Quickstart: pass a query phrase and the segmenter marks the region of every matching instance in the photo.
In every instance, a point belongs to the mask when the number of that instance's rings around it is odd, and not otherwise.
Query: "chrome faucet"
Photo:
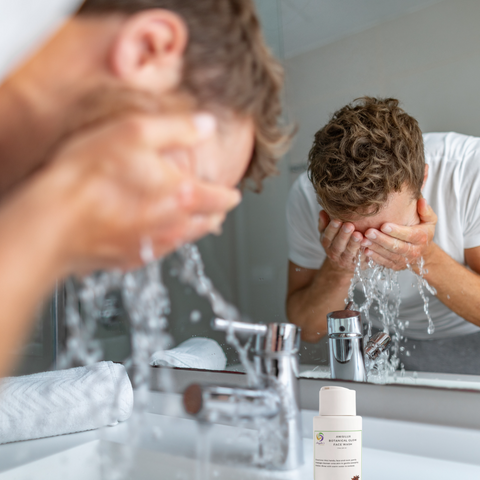
[[[362,324],[361,313],[351,309],[354,302],[350,302],[344,310],[328,313],[327,318],[331,378],[364,382],[367,380],[365,361],[365,355],[373,360],[389,347],[391,342],[391,337],[384,332],[380,332],[370,338],[364,349],[363,328]]]
[[[298,380],[299,364],[300,328],[290,324],[274,324],[262,325],[216,319],[212,323],[213,329],[238,334],[255,335],[254,366],[258,384],[251,388],[237,388],[233,387],[193,384],[184,391],[184,404],[186,411],[200,420],[209,422],[220,421],[231,423],[240,420],[252,420],[260,418],[270,419],[277,422],[282,435],[261,435],[258,459],[266,459],[262,465],[272,469],[283,470],[290,470],[300,467],[303,463],[303,454]]]

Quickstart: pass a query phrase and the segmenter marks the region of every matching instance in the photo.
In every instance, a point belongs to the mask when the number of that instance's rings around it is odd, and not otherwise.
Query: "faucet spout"
[[[329,350],[331,378],[364,382],[367,380],[367,374],[365,362],[365,356],[374,360],[384,351],[390,346],[391,338],[388,334],[381,332],[371,337],[364,349],[363,328],[361,314],[360,312],[352,310],[353,302],[350,302],[344,310],[329,313],[327,317],[329,340]]]
[[[252,420],[254,424],[260,425],[271,424],[272,428],[259,428],[259,454],[260,464],[276,470],[291,470],[303,465],[303,457],[298,380],[298,354],[300,342],[300,329],[292,324],[275,324],[261,325],[215,319],[212,323],[212,328],[232,333],[256,335],[254,358],[255,373],[260,380],[257,388],[238,388],[223,386],[192,384],[184,391],[184,405],[186,411],[201,421],[212,422],[235,423],[239,420]],[[255,422],[259,419],[266,419],[267,422]]]

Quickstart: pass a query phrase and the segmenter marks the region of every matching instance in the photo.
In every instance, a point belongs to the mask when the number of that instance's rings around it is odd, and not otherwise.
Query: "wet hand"
[[[93,269],[110,268],[130,269],[142,265],[140,253],[142,241],[150,238],[156,256],[162,256],[172,251],[183,243],[193,241],[209,233],[218,231],[228,211],[240,202],[240,194],[237,190],[204,182],[166,161],[164,153],[173,148],[187,148],[201,142],[214,133],[216,126],[214,118],[207,114],[194,116],[171,116],[132,115],[86,131],[70,139],[57,153],[54,160],[41,175],[44,195],[50,196],[55,207],[49,215],[62,220],[54,225],[62,231],[61,253],[66,273],[84,273]]]
[[[333,267],[339,271],[344,272],[353,272],[355,268],[355,264],[358,253],[366,240],[360,232],[356,231],[353,223],[347,222],[344,223],[339,220],[330,220],[330,217],[324,211],[320,211],[318,228],[319,230],[321,243]]]
[[[369,229],[365,232],[365,236],[371,243],[365,251],[366,256],[372,259],[375,263],[392,269],[396,271],[405,270],[409,264],[412,268],[417,269],[417,263],[420,258],[424,259],[426,266],[436,246],[433,241],[437,220],[437,216],[433,210],[427,203],[425,199],[421,198],[417,203],[417,209],[421,224],[412,226],[403,226],[390,223],[386,223],[381,226],[380,230],[374,229]]]

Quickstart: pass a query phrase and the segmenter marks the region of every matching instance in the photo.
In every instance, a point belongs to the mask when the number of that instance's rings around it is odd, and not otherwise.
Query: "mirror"
[[[279,164],[279,175],[265,182],[264,191],[259,195],[246,191],[243,202],[227,219],[221,237],[209,236],[198,243],[207,274],[225,299],[237,307],[246,321],[257,323],[288,322],[285,306],[287,286],[289,251],[285,210],[290,190],[299,177],[306,171],[308,155],[315,133],[327,123],[333,113],[357,98],[365,96],[397,98],[407,113],[418,120],[422,132],[451,132],[480,137],[480,94],[477,86],[480,70],[480,34],[476,20],[480,15],[480,4],[463,0],[349,0],[341,2],[298,0],[256,0],[267,40],[276,55],[282,59],[286,72],[286,108],[289,120],[298,123],[298,133],[291,149]],[[430,309],[438,335],[402,338],[400,361],[406,365],[386,380],[398,383],[480,389],[480,332],[464,321],[454,335],[440,335],[442,319],[436,310],[440,302],[431,298]],[[210,322],[214,316],[208,303],[175,278],[175,262],[170,258],[163,266],[164,277],[169,289],[172,306],[169,325],[173,348],[177,349],[193,338],[207,338],[215,342],[195,346],[159,361],[168,364],[176,354],[177,367],[242,371],[236,351],[225,342],[225,334],[211,330]],[[102,344],[107,359],[122,361],[129,355],[129,325],[118,292],[111,292],[106,301],[97,335]],[[328,337],[324,336],[315,343],[302,343],[300,351],[301,375],[310,378],[326,378],[330,375]],[[476,210],[474,183],[455,186],[455,192],[470,203],[468,212],[474,215]],[[214,364],[181,362],[196,349],[198,359],[207,356],[205,348],[216,358]],[[480,245],[480,233],[476,245],[474,239],[460,248],[462,262],[464,246],[471,249]],[[438,223],[453,222],[454,217],[444,213]],[[437,188],[448,189],[448,182]],[[474,217],[467,219],[474,227]]]
[[[236,305],[248,321],[264,323],[286,321],[285,302],[289,249],[286,236],[285,208],[289,191],[296,180],[304,172],[315,132],[325,125],[334,111],[362,96],[391,97],[399,99],[404,110],[418,121],[422,132],[454,132],[475,136],[480,136],[480,98],[475,80],[480,68],[480,35],[473,19],[480,15],[480,7],[469,2],[408,0],[394,1],[349,1],[340,3],[278,0],[258,2],[267,39],[274,50],[283,60],[286,70],[286,103],[289,119],[298,123],[298,134],[291,150],[279,165],[280,175],[267,181],[261,196],[246,192],[243,203],[230,217],[220,238],[209,237],[199,243],[208,274],[227,300]],[[405,337],[400,343],[400,362],[406,365],[388,380],[401,383],[477,388],[480,372],[480,333],[468,324],[462,332],[468,335],[433,334],[431,342],[426,332],[418,339]],[[205,336],[219,341],[227,357],[227,369],[239,368],[235,352],[225,344],[224,335],[212,331],[209,325],[212,315],[208,305],[178,285],[171,290],[178,306],[174,310],[171,332],[177,345],[192,336]],[[328,340],[326,335],[315,344],[302,343],[300,354],[302,375],[309,377],[325,377],[330,374]],[[439,331],[442,320],[438,314],[439,301],[431,296],[430,310]],[[192,322],[191,311],[201,312],[201,321]],[[450,222],[450,218],[441,218],[438,222]],[[403,282],[402,289],[412,288]]]
[[[358,2],[343,2],[332,9],[322,2],[285,2],[283,19],[287,78],[287,105],[292,116],[299,124],[298,137],[289,155],[291,182],[304,170],[315,132],[328,122],[331,114],[357,98],[365,95],[397,98],[406,112],[418,121],[422,132],[457,132],[464,135],[480,136],[478,108],[480,100],[472,79],[479,68],[480,38],[471,19],[479,13],[479,6],[466,2],[427,2],[403,0],[399,2],[362,2],[361,12],[355,12]],[[478,388],[480,331],[470,323],[461,321],[457,324],[463,333],[453,327],[442,330],[445,314],[442,318],[440,301],[429,294],[431,313],[438,332],[430,337],[425,330],[401,342],[401,362],[405,364],[405,373],[399,371],[394,381],[403,383]],[[455,214],[438,211],[437,233],[444,229],[447,222],[453,226]],[[439,188],[448,195],[447,184],[431,184],[441,177],[433,172],[425,188],[433,196],[432,190]],[[474,243],[467,244],[468,231],[465,226],[457,261],[463,262],[463,248],[479,246]],[[328,373],[321,363],[304,374],[313,377]],[[324,352],[325,345],[322,339],[317,345],[307,347],[308,352]],[[405,315],[413,315],[411,305],[404,301]],[[430,157],[427,150],[433,147],[426,142],[427,164]],[[442,247],[455,256],[452,249],[443,243]],[[412,298],[420,301],[418,293],[412,290]],[[318,364],[306,358],[301,363]],[[404,282],[403,292],[412,287]]]

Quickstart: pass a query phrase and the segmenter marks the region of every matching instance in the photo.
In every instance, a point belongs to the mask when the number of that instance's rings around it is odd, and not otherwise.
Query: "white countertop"
[[[367,448],[363,448],[363,478],[370,480],[458,480],[478,480],[480,476],[480,466]],[[98,453],[100,445],[97,439],[62,452],[52,457],[47,457],[18,468],[0,474],[0,480],[103,480]],[[135,480],[152,479],[194,479],[197,466],[195,460],[151,451],[142,451],[138,459],[139,465],[135,472]],[[304,438],[305,465],[299,470],[291,472],[277,472],[241,469],[226,465],[210,464],[209,469],[209,478],[216,479],[243,480],[247,477],[251,480],[259,479],[300,480],[313,479],[313,441]]]
[[[480,480],[480,431],[368,418],[364,418],[363,478],[370,480]],[[4,445],[0,445],[0,480],[103,480],[99,448],[107,449],[122,458],[133,450],[125,446],[129,439],[128,422],[98,431],[88,432]],[[196,445],[206,440],[200,435],[196,421],[185,418],[149,413],[146,424],[158,435],[143,438],[136,453],[135,480],[166,478],[191,480],[196,477],[199,465],[196,461]],[[220,425],[213,426],[211,439],[212,463],[207,467],[211,479],[224,478],[229,480],[281,479],[313,479],[313,442],[311,438],[312,418],[317,412],[303,411],[305,465],[301,469],[291,472],[275,472],[256,469],[239,468],[232,465],[235,452],[243,449],[252,451],[255,447],[255,431]],[[160,403],[163,397],[157,394],[156,398]]]

